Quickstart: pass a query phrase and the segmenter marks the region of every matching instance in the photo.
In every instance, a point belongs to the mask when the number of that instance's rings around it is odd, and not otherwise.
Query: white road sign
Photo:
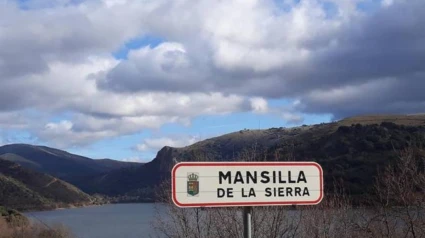
[[[320,203],[323,197],[323,172],[321,166],[314,162],[183,162],[175,165],[172,171],[172,198],[174,203],[180,207],[211,207],[234,206],[258,206],[281,205],[312,205]]]

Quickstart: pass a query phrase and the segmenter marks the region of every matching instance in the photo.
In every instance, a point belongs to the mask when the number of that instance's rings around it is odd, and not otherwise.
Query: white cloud
[[[136,150],[141,151],[146,151],[150,149],[145,143],[140,144],[136,145]]]
[[[26,117],[25,113],[21,112],[17,113],[11,112],[1,112],[0,110],[0,127],[3,128],[23,129],[27,129],[30,123],[30,119]]]
[[[50,123],[47,117],[37,120],[31,120],[20,112],[0,113],[0,123],[8,128],[29,128],[41,141],[50,141],[57,146],[63,147],[75,145],[84,145],[102,139],[132,133],[146,129],[157,129],[167,123],[178,123],[188,126],[192,118],[201,115],[209,115],[226,114],[238,111],[249,110],[244,97],[235,95],[227,95],[217,92],[196,93],[162,92],[141,92],[130,94],[119,94],[98,89],[95,81],[90,79],[91,75],[97,74],[117,64],[116,60],[108,58],[92,58],[81,64],[72,64],[57,62],[49,64],[50,71],[37,75],[26,77],[18,87],[14,85],[2,87],[0,91],[6,93],[21,90],[26,91],[26,97],[20,97],[9,103],[17,103],[26,107],[35,107],[49,114],[69,110],[73,111],[72,117],[65,121],[58,123]],[[47,126],[42,126],[43,121]]]
[[[62,131],[68,131],[72,129],[73,125],[73,123],[69,121],[65,120],[64,120],[57,123],[47,123],[45,127],[46,131],[50,131],[54,133]]]
[[[176,147],[182,147],[190,145],[195,143],[199,141],[199,137],[191,136],[185,136],[176,138],[168,137],[152,138],[144,139],[143,143],[136,145],[136,149],[139,151],[158,150],[165,146]]]
[[[38,127],[32,128],[33,133],[42,141],[48,141],[53,145],[57,147],[64,148],[75,146],[83,146],[102,139],[135,133],[142,130],[149,129],[157,129],[164,124],[169,123],[179,123],[183,124],[187,123],[187,119],[178,117],[154,116],[125,117],[109,118],[98,118],[81,114],[78,114],[73,122],[66,120],[54,123],[52,122],[48,123],[43,127]]]
[[[267,100],[263,98],[259,97],[255,97],[250,99],[251,105],[252,110],[256,113],[267,113],[269,111],[268,104]]]
[[[81,131],[79,132],[74,130],[74,125],[71,121],[64,120],[57,123],[47,123],[44,128],[34,132],[38,137],[42,141],[49,141],[53,145],[60,148],[68,148],[68,147],[85,145],[97,140],[113,136],[117,133],[113,131],[95,131],[97,132]]]
[[[50,110],[72,109],[78,112],[89,114],[100,114],[114,116],[126,116],[130,117],[150,115],[159,116],[195,116],[201,114],[222,114],[229,113],[240,110],[248,110],[248,108],[244,108],[246,99],[242,96],[232,95],[225,95],[219,92],[182,93],[178,92],[141,92],[129,94],[121,94],[102,90],[96,87],[96,82],[90,78],[117,65],[118,61],[108,57],[102,58],[91,58],[80,64],[67,64],[59,62],[54,62],[49,65],[50,70],[42,74],[33,75],[22,80],[22,84],[2,87],[0,91],[6,93],[9,91],[25,90],[27,93],[26,97],[19,97],[18,100],[10,103],[17,103],[21,100],[20,104]]]
[[[385,7],[392,5],[393,4],[393,0],[383,0],[381,4],[384,6],[387,6]]]
[[[304,118],[300,115],[297,113],[287,112],[283,112],[282,115],[282,117],[287,123],[292,124],[298,124],[303,122]]]
[[[425,32],[423,28],[425,3],[421,0],[381,0],[382,7],[371,14],[356,7],[360,0],[331,0],[338,12],[330,17],[321,0],[285,1],[287,9],[280,9],[274,1],[241,0],[217,1],[173,1],[103,0],[76,2],[65,1],[21,3],[6,1],[0,3],[0,75],[0,125],[4,128],[15,128],[29,130],[40,139],[57,143],[63,146],[87,144],[100,139],[134,133],[142,130],[159,128],[168,122],[189,125],[193,118],[203,115],[219,115],[245,111],[277,114],[287,121],[295,123],[302,121],[302,113],[331,113],[338,116],[375,112],[418,112],[425,101],[423,77],[425,54]],[[131,50],[126,60],[116,60],[110,55],[131,40],[151,35],[161,38],[164,42],[155,47],[148,46]],[[296,104],[284,109],[271,108],[266,101],[271,98],[296,99]],[[52,121],[59,114],[67,114],[62,122]],[[20,9],[18,4],[26,4],[26,9]],[[173,140],[160,142],[178,143]],[[42,116],[31,115],[35,111]]]
[[[121,161],[128,162],[140,162],[138,163],[143,162],[147,161],[137,156],[131,156],[133,157],[129,157],[127,158],[121,159]]]

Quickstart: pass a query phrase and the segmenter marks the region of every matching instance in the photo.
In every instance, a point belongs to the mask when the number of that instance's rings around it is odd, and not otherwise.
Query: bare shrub
[[[389,238],[410,237],[425,237],[425,152],[420,148],[411,146],[399,152],[397,161],[380,172],[376,178],[375,189],[375,201],[371,201],[372,207],[353,207],[344,189],[342,181],[335,184],[332,193],[326,194],[322,202],[315,206],[299,206],[294,209],[290,207],[253,207],[252,212],[252,233],[255,238],[300,237],[328,238],[333,237],[343,238],[354,237],[364,238],[385,237]],[[159,187],[157,197],[159,202],[157,206],[157,219],[153,224],[158,236],[178,238],[182,237],[243,237],[243,231],[242,208],[178,208],[172,203],[170,182],[166,181]],[[250,160],[252,160],[253,154],[246,153]]]
[[[254,207],[252,210],[252,231],[253,237],[264,238],[293,237],[353,237],[354,223],[354,217],[350,212],[352,209],[346,197],[338,194],[327,197],[320,205],[300,207],[296,210],[289,207],[274,206],[266,207]],[[172,204],[170,196],[171,192],[169,182],[162,183],[158,198],[161,198],[161,203],[157,203],[157,210],[156,219],[153,225],[156,231],[158,236],[173,237],[173,238],[188,237],[243,237],[243,229],[242,208],[179,208]]]
[[[0,238],[7,238],[12,236],[13,235],[13,231],[14,230],[10,229],[8,222],[2,217],[0,217]]]
[[[299,208],[303,211],[300,221],[301,224],[299,236],[302,237],[354,237],[355,229],[356,212],[351,205],[349,199],[343,189],[342,182],[336,183],[334,185],[333,193],[325,196],[322,202],[315,206],[307,206]]]
[[[420,147],[410,146],[398,152],[397,162],[386,167],[384,171],[377,176],[375,187],[376,194],[378,199],[377,204],[374,208],[376,214],[369,222],[367,229],[377,237],[425,237],[425,153]]]
[[[74,236],[67,227],[61,224],[56,224],[47,228],[41,225],[39,225],[34,228],[33,228],[36,232],[34,233],[38,234],[37,238],[73,238]]]

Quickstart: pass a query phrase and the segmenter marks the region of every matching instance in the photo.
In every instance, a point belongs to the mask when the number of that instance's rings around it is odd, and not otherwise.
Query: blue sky
[[[154,36],[150,35],[145,35],[147,36],[136,37],[138,38],[131,39],[123,45],[116,51],[112,53],[113,57],[117,59],[127,59],[127,56],[130,50],[132,50],[144,47],[148,47],[153,48],[157,46],[164,41],[159,37]]]
[[[157,151],[164,146],[185,146],[201,140],[246,128],[251,129],[278,127],[288,127],[325,122],[356,115],[394,113],[419,113],[424,111],[425,100],[424,96],[423,65],[416,63],[425,60],[423,18],[425,3],[420,0],[352,0],[347,1],[301,0],[240,1],[232,0],[221,2],[205,0],[196,2],[160,0],[156,1],[116,0],[78,1],[8,0],[0,3],[0,22],[7,22],[0,26],[0,79],[0,144],[23,143],[46,145],[94,158],[109,158],[128,161],[148,161],[154,158]]]

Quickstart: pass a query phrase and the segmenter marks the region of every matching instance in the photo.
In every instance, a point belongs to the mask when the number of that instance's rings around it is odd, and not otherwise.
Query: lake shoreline
[[[158,204],[158,202],[115,202],[111,203],[96,204],[78,205],[74,205],[62,206],[54,208],[36,209],[31,209],[18,211],[23,214],[27,213],[38,212],[54,211],[61,210],[66,210],[79,208],[98,207],[108,205],[127,204]]]

